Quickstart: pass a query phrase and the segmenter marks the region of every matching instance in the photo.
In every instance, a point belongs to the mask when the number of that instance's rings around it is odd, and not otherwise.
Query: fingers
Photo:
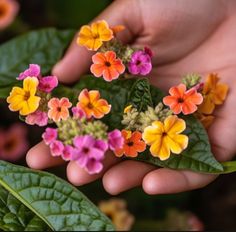
[[[170,194],[182,192],[191,190],[201,188],[207,185],[214,180],[217,176],[215,175],[195,173],[190,171],[186,171],[174,170],[165,168],[161,168],[153,171],[149,173],[144,177],[142,185],[144,190],[146,193],[151,195],[158,194]]]
[[[41,142],[29,150],[26,157],[26,161],[29,167],[33,168],[34,169],[44,169],[55,166],[63,164],[65,162],[59,157],[55,157],[51,156],[49,148],[43,141]]]
[[[105,190],[109,193],[113,195],[119,194],[119,193],[127,190],[137,186],[141,185],[144,177],[147,173],[155,169],[156,168],[151,165],[150,165],[136,161],[135,161],[127,160],[129,161],[124,161],[114,166],[106,172],[103,178],[103,183]]]
[[[108,154],[107,152],[104,162],[104,167],[102,172],[98,174],[92,175],[89,174],[75,162],[70,162],[67,167],[67,177],[69,181],[73,184],[77,186],[80,186],[91,182],[96,180],[102,176],[106,170],[115,164],[119,162],[119,158],[115,157],[113,153],[109,152]]]
[[[127,29],[124,31],[119,33],[119,39],[124,43],[130,42],[133,38],[134,34],[137,34],[141,27],[141,23],[137,24],[136,20],[138,16],[135,16],[140,12],[136,9],[138,4],[133,3],[136,1],[129,1],[119,0],[121,1],[116,1],[111,4],[108,8],[97,17],[94,21],[102,19],[106,20],[111,26],[123,24]],[[74,39],[71,44],[63,59],[53,68],[53,74],[57,76],[61,82],[66,83],[72,83],[78,80],[79,76],[87,72],[91,63],[91,57],[93,53],[88,51],[83,47],[78,46],[76,42],[77,34],[76,34]]]

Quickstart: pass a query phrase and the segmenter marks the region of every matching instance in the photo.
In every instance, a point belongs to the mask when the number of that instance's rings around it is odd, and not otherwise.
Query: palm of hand
[[[220,1],[199,1],[190,3],[184,0],[178,1],[169,0],[165,1],[160,0],[136,1],[137,0],[127,1],[115,1],[110,8],[105,11],[99,18],[107,19],[111,21],[115,24],[119,24],[120,11],[122,14],[122,18],[128,29],[122,38],[124,42],[131,42],[135,46],[150,46],[154,52],[153,64],[154,66],[151,76],[151,83],[164,90],[168,90],[172,86],[177,84],[181,81],[181,76],[187,73],[197,72],[205,76],[209,73],[216,72],[222,77],[221,81],[231,86],[236,82],[233,78],[236,68],[236,55],[232,52],[236,47],[234,40],[236,33],[234,26],[236,21],[236,17],[229,17],[229,10],[233,7],[226,6]],[[134,161],[126,161],[120,162],[114,156],[109,154],[105,160],[104,174],[90,176],[73,162],[69,163],[67,170],[68,179],[75,185],[80,185],[88,183],[102,176],[105,189],[112,194],[117,194],[128,189],[139,185],[143,186],[144,191],[150,194],[159,194],[179,192],[202,187],[206,185],[213,180],[216,176],[195,173],[188,171],[177,171],[164,168],[156,169],[152,166]],[[236,137],[236,131],[233,129],[236,125],[236,121],[234,117],[235,109],[233,106],[236,95],[236,91],[231,87],[227,100],[223,106],[218,108],[215,114],[216,118],[213,124],[208,131],[212,145],[213,152],[219,160],[226,160],[231,158],[236,150],[236,146],[232,138]],[[36,168],[44,168],[51,162],[55,165],[62,162],[59,160],[52,160],[47,147],[42,142],[28,152],[27,161],[30,166]],[[76,76],[77,61],[73,65],[73,61],[78,54],[72,54],[76,47],[75,42],[64,59],[64,66],[69,68],[63,70],[72,76]],[[80,50],[81,55],[87,56],[90,61],[91,56]],[[84,61],[81,61],[81,66],[88,66]],[[228,1],[229,5],[234,2]],[[152,12],[154,8],[157,12]],[[137,22],[143,22],[138,25]],[[45,154],[43,158],[41,154]]]

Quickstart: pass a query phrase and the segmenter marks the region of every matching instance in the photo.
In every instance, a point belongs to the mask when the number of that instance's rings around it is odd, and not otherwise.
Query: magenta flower
[[[45,77],[40,77],[39,80],[39,84],[38,89],[44,92],[49,93],[55,88],[58,86],[58,78],[55,76],[47,76]]]
[[[110,150],[115,151],[115,150],[123,148],[124,140],[123,136],[122,135],[120,130],[116,129],[108,133],[108,142]]]
[[[27,139],[27,129],[24,125],[17,123],[15,124],[14,124],[7,130],[6,131],[0,130],[0,160],[13,161],[11,162],[16,161],[20,159],[25,153],[27,150],[29,146]]]
[[[62,142],[57,140],[53,141],[51,144],[50,142],[50,147],[52,156],[60,156],[62,155],[64,150],[64,146]]]
[[[65,148],[64,149],[62,153],[62,158],[66,161],[73,160],[73,158],[75,154],[76,150],[75,152],[75,148],[69,145],[67,145],[63,147]]]
[[[45,143],[45,144],[49,145],[55,141],[56,141],[57,137],[57,129],[51,128],[47,127],[49,128],[46,128],[45,132],[43,133],[42,137]]]
[[[128,64],[128,69],[131,74],[138,75],[146,75],[150,73],[152,69],[151,57],[150,57],[149,53],[147,53],[144,51],[137,51],[133,53],[131,57],[131,61]]]
[[[76,153],[74,157],[72,158],[77,161],[76,162],[90,174],[100,173],[103,167],[102,160],[103,160],[105,155],[105,151],[107,150],[107,146],[106,142],[101,142],[103,141],[99,140],[98,141],[91,136],[90,135],[86,135],[84,136],[79,136],[75,137],[74,142],[74,144],[76,148]]]
[[[43,112],[39,110],[37,110],[37,111],[33,113],[28,115],[26,118],[25,122],[30,125],[37,125],[42,127],[47,125],[48,121],[48,117],[46,112]]]
[[[40,75],[40,66],[36,64],[30,64],[28,69],[21,73],[20,74],[18,78],[16,79],[18,80],[22,80],[28,77],[37,77],[37,79]]]
[[[77,107],[73,107],[72,110],[74,120],[75,119],[79,119],[86,118],[86,114],[85,113],[82,109]]]

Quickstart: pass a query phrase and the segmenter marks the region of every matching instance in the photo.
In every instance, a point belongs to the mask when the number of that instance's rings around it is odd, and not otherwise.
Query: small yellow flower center
[[[25,91],[24,98],[25,102],[26,100],[27,102],[30,97],[30,92],[29,91]]]

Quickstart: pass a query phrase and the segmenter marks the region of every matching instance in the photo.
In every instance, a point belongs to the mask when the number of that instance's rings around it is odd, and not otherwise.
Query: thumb
[[[130,43],[137,33],[140,31],[141,25],[138,20],[140,20],[138,13],[138,3],[135,4],[136,1],[130,0],[131,1],[124,0],[120,0],[114,2],[99,15],[94,21],[103,19],[107,21],[110,26],[120,25],[121,24],[125,26],[126,30],[119,33],[118,39],[125,43]],[[77,37],[77,33],[70,46],[62,60],[55,65],[53,69],[53,75],[56,75],[60,81],[66,84],[74,82],[78,80],[80,76],[88,71],[91,64],[91,57],[93,54],[93,52],[89,51],[85,48],[80,46],[76,43]]]

